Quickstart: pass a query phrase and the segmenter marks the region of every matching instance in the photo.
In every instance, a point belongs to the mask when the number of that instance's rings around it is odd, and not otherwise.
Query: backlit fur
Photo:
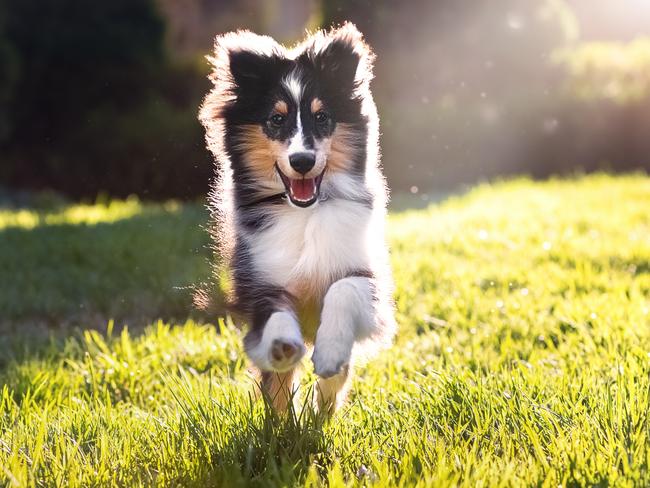
[[[225,34],[216,38],[211,79],[214,84],[199,113],[206,130],[208,146],[216,158],[216,180],[209,199],[214,223],[213,234],[221,260],[218,277],[228,276],[229,305],[249,325],[244,345],[251,360],[263,372],[263,385],[279,408],[286,407],[291,389],[287,386],[308,345],[313,345],[314,372],[322,378],[317,386],[319,407],[332,411],[342,401],[355,355],[362,345],[385,345],[391,341],[395,327],[392,297],[392,282],[384,236],[387,192],[379,164],[377,111],[370,92],[374,55],[356,28],[350,24],[311,35],[289,50],[268,37],[244,31]],[[295,155],[307,155],[313,166],[297,170]]]

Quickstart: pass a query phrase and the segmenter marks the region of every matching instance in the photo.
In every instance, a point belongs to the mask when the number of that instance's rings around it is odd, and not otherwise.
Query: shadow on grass
[[[195,313],[192,306],[192,286],[210,277],[210,256],[208,234],[204,228],[207,222],[207,213],[199,205],[187,205],[173,212],[156,206],[133,216],[108,223],[43,225],[30,229],[11,226],[0,231],[0,334],[24,330],[32,326],[59,329],[71,327],[105,327],[108,319],[114,319],[118,325],[128,322],[132,326],[140,326],[158,318],[183,320]]]

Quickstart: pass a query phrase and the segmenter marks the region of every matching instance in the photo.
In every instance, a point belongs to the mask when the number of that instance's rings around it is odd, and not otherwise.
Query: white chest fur
[[[372,210],[360,203],[346,200],[327,200],[310,209],[293,208],[287,204],[276,211],[273,224],[265,230],[247,238],[256,271],[270,284],[283,287],[301,299],[300,294],[305,294],[317,299],[324,293],[331,283],[353,270],[369,269],[372,251]],[[375,237],[382,239],[381,235]]]

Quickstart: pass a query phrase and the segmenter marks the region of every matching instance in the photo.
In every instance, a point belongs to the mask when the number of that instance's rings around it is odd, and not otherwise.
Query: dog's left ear
[[[325,33],[319,33],[316,37],[312,46],[305,54],[310,58],[321,79],[325,80],[333,86],[349,92],[354,92],[367,87],[373,76],[372,71],[374,56],[370,48],[363,39],[363,35],[358,30],[354,24],[348,22]]]

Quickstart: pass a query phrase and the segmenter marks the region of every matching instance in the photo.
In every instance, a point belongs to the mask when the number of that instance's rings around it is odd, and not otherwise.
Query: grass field
[[[198,205],[144,205],[132,200],[104,205],[63,207],[47,211],[0,209],[0,485],[15,486],[289,486],[298,485],[457,486],[650,486],[650,180],[647,176],[612,177],[599,175],[572,180],[538,183],[522,180],[487,186],[423,210],[393,213],[389,224],[400,330],[394,347],[360,369],[349,403],[331,422],[314,415],[309,408],[299,408],[287,419],[279,419],[252,395],[254,386],[241,350],[240,334],[215,317],[210,325],[194,314],[190,320],[188,286],[208,275],[204,210]],[[305,388],[315,380],[306,365]],[[100,331],[83,329],[89,323]]]

